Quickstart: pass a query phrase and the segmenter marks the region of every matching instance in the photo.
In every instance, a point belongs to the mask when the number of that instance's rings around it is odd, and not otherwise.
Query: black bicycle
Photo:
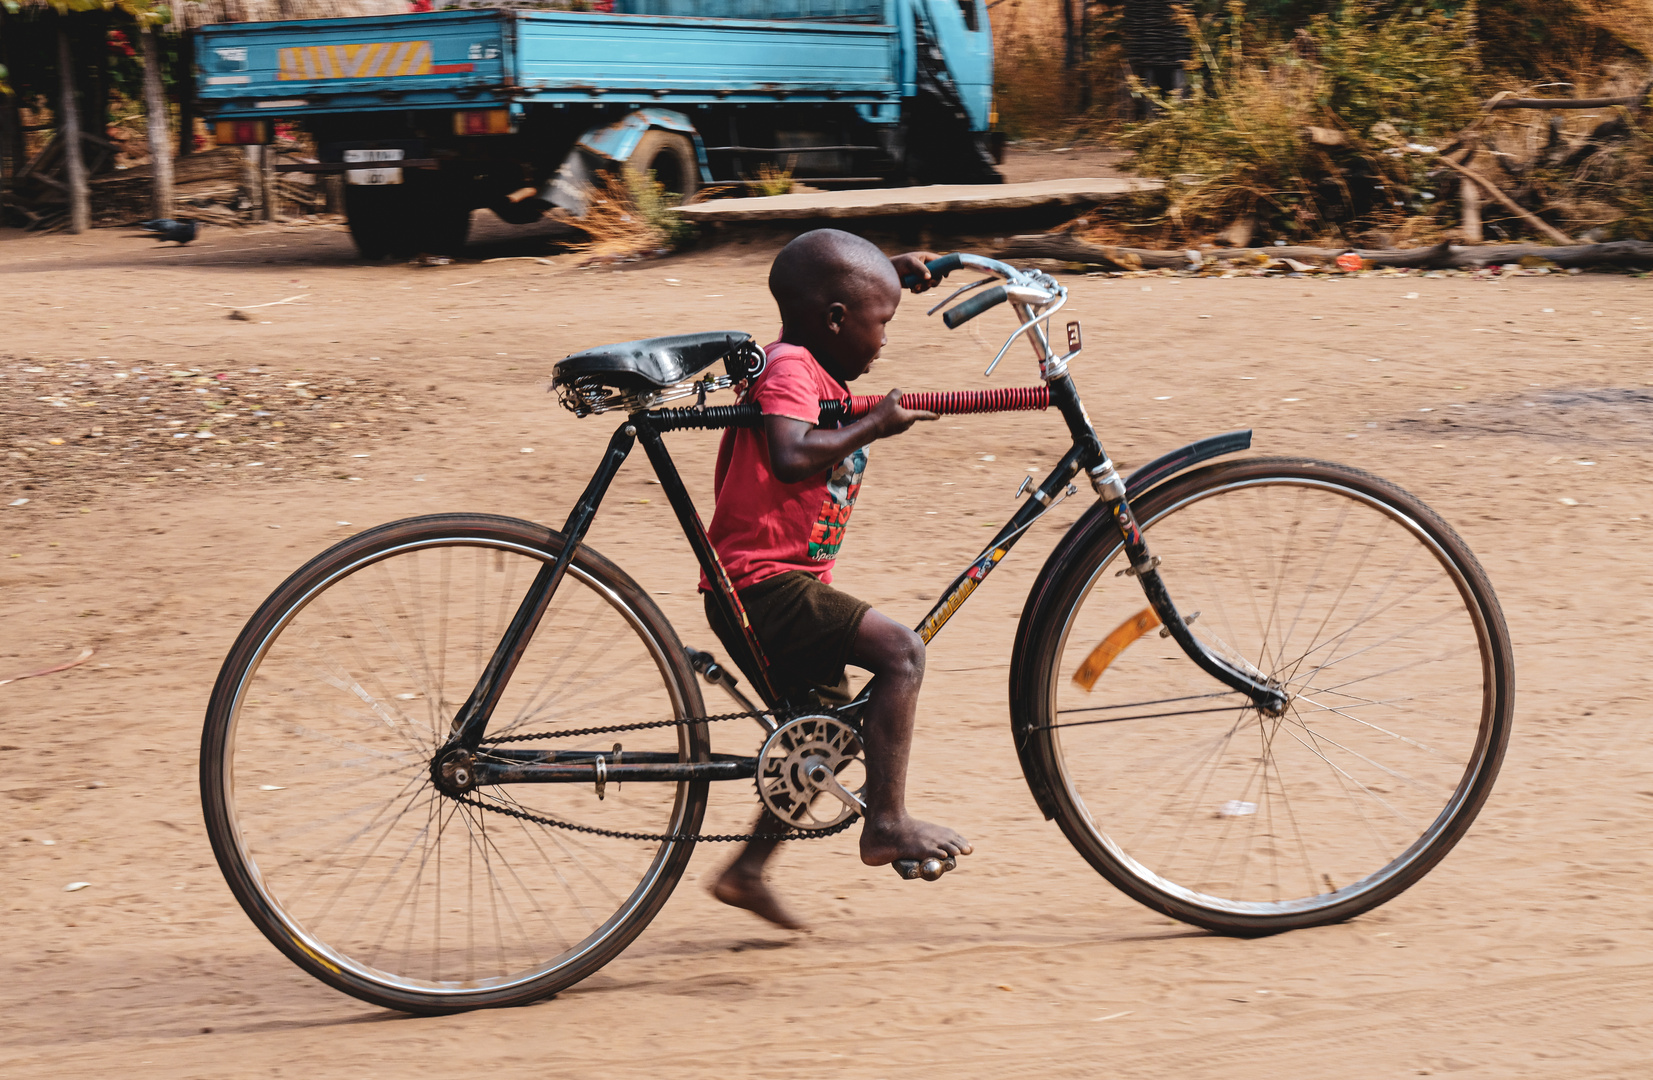
[[[746,621],[665,446],[664,433],[761,423],[754,405],[707,406],[706,396],[755,377],[764,355],[744,333],[712,333],[636,341],[577,353],[556,365],[554,387],[576,415],[624,414],[593,477],[561,531],[506,517],[447,513],[392,522],[338,543],[289,577],[254,614],[224,662],[207,711],[200,764],[206,823],[221,869],[249,917],[284,954],[327,985],[386,1007],[424,1014],[530,1002],[582,980],[620,953],[662,908],[699,841],[745,839],[699,833],[712,781],[746,783],[798,840],[849,828],[861,810],[858,707],[782,699],[760,678],[753,703],[713,655],[686,647],[652,600],[624,571],[581,542],[616,472],[639,441],[733,626]],[[1010,720],[1023,771],[1036,802],[1107,881],[1154,910],[1219,933],[1252,936],[1343,920],[1389,900],[1420,879],[1462,837],[1489,793],[1509,737],[1513,695],[1511,642],[1492,588],[1467,547],[1433,511],[1394,485],[1347,466],[1289,457],[1208,461],[1249,448],[1250,431],[1215,436],[1171,452],[1122,479],[1103,449],[1068,370],[1081,345],[1075,322],[1059,355],[1048,328],[1067,291],[1050,276],[970,255],[948,255],[929,267],[936,278],[966,265],[988,274],[938,303],[950,328],[1007,301],[1019,322],[994,365],[1019,335],[1031,342],[1044,381],[1037,388],[907,396],[905,404],[945,412],[1054,408],[1073,445],[927,614],[918,631],[930,640],[1038,519],[1085,483],[1097,499],[1057,544],[1026,598],[1010,668]],[[744,719],[763,728],[757,753],[714,753],[711,732]],[[696,675],[729,691],[735,711],[709,716]],[[822,402],[823,424],[860,412],[875,398]],[[747,635],[746,669],[765,673],[761,644]],[[899,865],[905,876],[937,877],[946,866]]]

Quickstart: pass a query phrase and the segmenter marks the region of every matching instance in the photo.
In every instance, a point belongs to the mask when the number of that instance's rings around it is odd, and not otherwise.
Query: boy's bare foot
[[[778,926],[792,930],[806,930],[808,926],[796,918],[783,906],[764,880],[761,873],[754,874],[746,873],[736,864],[724,871],[709,890],[714,897],[725,904],[750,911]]]
[[[896,821],[876,825],[869,819],[864,826],[860,839],[860,853],[863,863],[874,866],[889,864],[898,859],[944,858],[970,854],[973,849],[967,840],[950,828],[904,816]]]

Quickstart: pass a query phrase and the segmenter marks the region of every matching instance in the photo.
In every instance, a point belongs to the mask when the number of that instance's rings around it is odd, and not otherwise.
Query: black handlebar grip
[[[1008,296],[1005,286],[999,284],[963,301],[943,314],[943,320],[948,329],[954,329],[985,311],[1007,300]]]
[[[926,264],[925,268],[928,272],[932,281],[937,283],[951,272],[960,268],[962,263],[959,253],[950,253]],[[902,278],[901,282],[902,288],[912,288],[922,283],[923,279],[915,274],[910,274]]]

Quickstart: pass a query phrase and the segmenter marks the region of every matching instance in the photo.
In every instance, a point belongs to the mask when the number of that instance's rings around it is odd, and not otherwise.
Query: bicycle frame
[[[684,762],[668,753],[624,753],[487,749],[485,759],[477,758],[490,716],[569,566],[618,470],[639,441],[729,624],[742,628],[748,656],[735,658],[739,667],[763,676],[757,689],[767,705],[765,728],[799,711],[797,703],[784,701],[767,678],[769,664],[661,436],[670,430],[734,426],[708,415],[703,406],[636,410],[617,427],[599,466],[563,526],[563,550],[538,572],[473,691],[455,716],[449,740],[432,761],[432,775],[440,788],[455,785],[443,763],[458,760],[475,773],[463,785],[513,783],[602,783],[606,780],[671,781],[751,778],[756,773],[756,758],[714,754],[706,761]],[[1053,407],[1061,414],[1072,440],[1069,450],[974,559],[956,577],[915,629],[926,644],[933,639],[1037,520],[1076,489],[1072,482],[1083,473],[1119,532],[1130,565],[1122,573],[1134,576],[1165,630],[1191,660],[1218,681],[1245,694],[1265,713],[1276,713],[1285,707],[1284,694],[1262,677],[1210,652],[1190,631],[1163,582],[1132,511],[1129,497],[1202,460],[1249,447],[1249,430],[1212,437],[1163,455],[1123,481],[1104,450],[1067,368],[1081,348],[1076,324],[1069,324],[1069,353],[1054,356],[1047,332],[1049,316],[1065,302],[1066,290],[1044,275],[973,256],[959,256],[959,262],[1007,277],[1004,295],[983,301],[983,293],[969,301],[977,312],[1007,299],[1019,323],[1005,347],[1024,334],[1033,346]],[[972,289],[974,285],[958,290],[936,308]],[[841,710],[856,710],[865,695]],[[709,681],[719,681],[711,670],[701,669]],[[726,674],[722,683],[740,698]]]

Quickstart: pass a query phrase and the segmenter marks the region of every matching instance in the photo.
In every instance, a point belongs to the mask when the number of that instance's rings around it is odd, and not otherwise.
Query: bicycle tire
[[[1513,710],[1513,661],[1509,634],[1492,587],[1467,546],[1430,508],[1396,486],[1354,468],[1283,457],[1220,463],[1172,478],[1133,500],[1133,507],[1178,606],[1206,646],[1282,682],[1293,697],[1283,715],[1271,719],[1200,672],[1173,643],[1146,632],[1159,624],[1130,577],[1105,590],[1121,566],[1118,531],[1104,512],[1089,513],[1057,547],[1028,598],[1012,663],[1011,717],[1026,776],[1041,807],[1101,876],[1137,901],[1176,919],[1225,935],[1257,936],[1345,920],[1392,899],[1424,877],[1464,835],[1492,789],[1509,737]],[[1292,640],[1299,628],[1315,627],[1312,641]],[[1273,559],[1272,578],[1251,568]],[[1079,667],[1093,656],[1103,658],[1101,669]],[[1385,697],[1402,680],[1406,695]],[[1255,739],[1257,756],[1241,756]]]
[[[200,779],[207,831],[228,885],[254,924],[288,958],[323,983],[384,1008],[429,1015],[528,1003],[585,979],[620,953],[657,914],[684,872],[693,842],[610,839],[488,812],[443,796],[430,779],[430,760],[536,570],[563,550],[561,534],[529,522],[489,515],[448,514],[405,519],[369,530],[330,548],[287,579],[254,613],[227,656],[214,688],[203,728]],[[677,636],[654,602],[622,570],[582,545],[493,716],[489,736],[705,715],[703,701]],[[474,789],[476,800],[583,824],[661,836],[696,832],[707,804],[707,782],[609,784],[598,798],[590,785],[543,784]],[[660,749],[683,761],[709,761],[707,728],[702,723],[625,733],[627,746]],[[612,735],[510,744],[557,749],[608,748]]]

